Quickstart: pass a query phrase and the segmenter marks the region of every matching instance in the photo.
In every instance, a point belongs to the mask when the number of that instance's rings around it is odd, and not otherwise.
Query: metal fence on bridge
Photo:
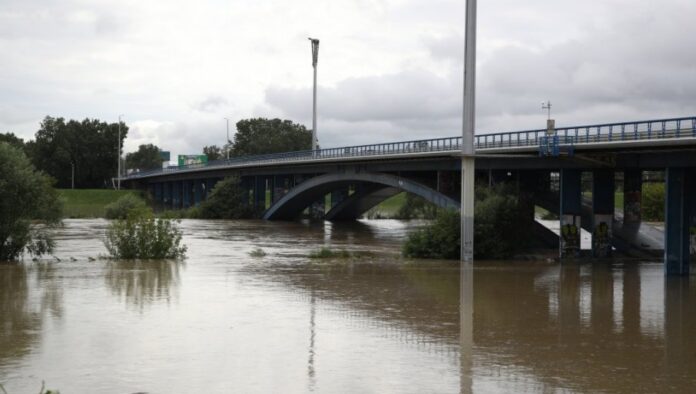
[[[448,151],[455,152],[461,150],[461,136],[386,143],[303,151],[288,152],[233,158],[214,161],[203,164],[173,167],[130,174],[125,179],[134,179],[161,174],[192,171],[203,168],[218,168],[297,161],[396,155]],[[560,144],[573,144],[577,146],[589,143],[696,137],[696,117],[678,118],[592,125],[557,128],[555,132]],[[539,146],[542,138],[548,136],[546,129],[475,135],[475,149],[480,150]]]

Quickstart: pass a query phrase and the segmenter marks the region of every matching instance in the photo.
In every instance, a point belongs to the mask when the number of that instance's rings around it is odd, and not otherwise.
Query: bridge
[[[475,136],[476,167],[478,184],[513,183],[526,210],[530,228],[543,236],[543,230],[534,223],[534,206],[542,206],[559,215],[561,237],[555,236],[562,258],[580,254],[580,228],[592,232],[593,255],[604,258],[616,250],[628,253],[645,250],[646,237],[641,218],[641,191],[644,178],[653,172],[663,173],[666,187],[664,235],[661,240],[667,274],[687,274],[689,269],[691,228],[695,224],[696,202],[696,116],[690,117],[589,125],[558,128],[551,133],[544,129],[484,134]],[[128,187],[148,190],[156,202],[168,208],[185,208],[201,203],[218,180],[231,175],[239,176],[249,195],[249,203],[267,220],[293,220],[308,210],[311,216],[331,220],[348,220],[357,218],[382,201],[403,191],[418,195],[440,207],[458,209],[460,196],[461,137],[446,137],[243,157],[131,174],[121,179]],[[614,194],[617,183],[623,183],[624,201],[622,214],[615,215]],[[583,182],[592,184],[587,191],[583,194]]]

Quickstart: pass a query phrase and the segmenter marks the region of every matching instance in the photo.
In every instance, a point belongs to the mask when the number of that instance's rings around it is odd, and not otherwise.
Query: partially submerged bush
[[[411,219],[434,219],[437,217],[438,209],[436,205],[419,196],[407,192],[404,203],[399,209],[396,215],[397,218],[406,220]]]
[[[527,246],[527,242],[529,238],[529,229],[524,227],[531,222],[524,218],[524,210],[511,189],[503,184],[492,188],[486,187],[480,187],[476,189],[476,198],[474,220],[474,250],[476,258],[486,258],[490,259],[510,257],[518,250]],[[458,259],[460,255],[460,233],[461,229],[460,216],[456,210],[440,211],[435,221],[429,225],[410,234],[403,248],[403,254],[407,257],[446,259]]]
[[[105,207],[105,217],[108,219],[125,219],[129,216],[141,216],[151,210],[142,199],[135,195],[130,193],[121,197],[113,203],[109,204]]]
[[[56,190],[52,186],[52,180],[41,172],[37,171],[22,151],[4,142],[0,142],[0,262],[17,260],[26,252],[35,256],[50,253],[55,245],[47,229],[59,225],[62,212],[62,206]]]
[[[249,255],[252,257],[260,258],[266,256],[267,254],[263,249],[259,248],[256,248],[250,252]]]
[[[217,183],[206,200],[201,203],[200,208],[200,217],[207,219],[238,219],[251,218],[254,211],[250,208],[248,192],[242,188],[238,177],[229,177]]]
[[[654,221],[659,222],[664,221],[665,203],[665,183],[644,183],[642,187],[642,219],[646,221]]]
[[[112,257],[122,259],[160,259],[181,258],[185,257],[187,246],[181,246],[182,234],[171,219],[156,219],[150,215],[143,216],[132,216],[112,222],[107,231],[105,246]]]
[[[339,258],[351,258],[351,253],[345,250],[334,251],[327,247],[323,247],[316,251],[311,252],[309,255],[310,258],[316,259]]]

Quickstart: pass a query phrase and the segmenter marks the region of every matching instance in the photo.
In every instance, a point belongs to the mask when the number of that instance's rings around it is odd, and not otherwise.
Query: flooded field
[[[56,255],[37,262],[0,266],[0,382],[10,394],[40,391],[41,382],[64,393],[274,393],[304,393],[609,392],[691,392],[696,385],[696,277],[665,279],[660,262],[601,262],[563,265],[545,262],[477,262],[472,269],[461,269],[458,262],[402,260],[399,247],[410,225],[399,221],[379,220],[342,224],[274,223],[258,221],[208,221],[186,220],[181,223],[189,257],[184,261],[117,261],[98,258],[106,252],[101,241],[108,222],[100,220],[69,220],[58,230]],[[363,253],[348,259],[309,259],[308,254],[322,247]],[[260,247],[267,255],[251,258],[250,252]]]

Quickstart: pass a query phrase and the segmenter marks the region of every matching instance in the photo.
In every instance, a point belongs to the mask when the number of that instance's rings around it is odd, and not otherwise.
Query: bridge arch
[[[267,220],[292,220],[299,216],[301,212],[313,202],[321,198],[330,192],[354,184],[360,185],[359,190],[331,209],[326,216],[328,220],[355,218],[384,199],[403,191],[415,194],[440,207],[452,209],[459,209],[459,202],[447,196],[432,188],[407,178],[385,173],[332,173],[311,178],[297,185],[275,203],[264,213],[263,218]]]

